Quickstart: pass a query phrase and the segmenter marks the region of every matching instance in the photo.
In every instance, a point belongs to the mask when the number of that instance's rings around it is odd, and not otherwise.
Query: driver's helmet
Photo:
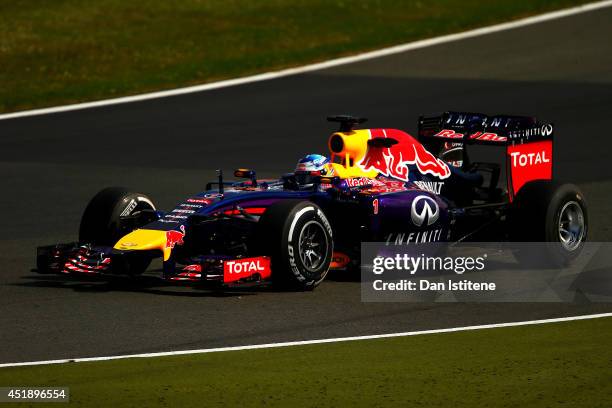
[[[328,171],[328,165],[330,162],[328,158],[319,154],[309,154],[299,160],[296,166],[294,174],[299,185],[305,185],[312,184],[315,176],[325,176]]]

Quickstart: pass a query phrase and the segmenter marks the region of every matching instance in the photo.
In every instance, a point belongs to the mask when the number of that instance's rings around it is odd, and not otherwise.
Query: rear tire
[[[126,189],[121,187],[110,187],[102,190],[94,196],[85,209],[81,220],[79,232],[79,241],[98,246],[113,246],[121,237],[130,232],[119,228],[119,221],[122,216],[128,216],[143,210],[155,210],[155,206],[149,197],[143,194],[130,192]],[[131,274],[138,274],[144,272],[150,263],[150,259],[142,257],[133,257],[128,264],[123,268]]]
[[[517,242],[546,242],[544,254],[541,247],[533,248],[521,248],[515,253],[520,262],[536,266],[565,266],[571,263],[580,253],[587,238],[588,222],[587,204],[582,193],[574,184],[563,184],[555,181],[541,180],[535,180],[524,185],[519,191],[513,202],[510,215],[511,240]]]
[[[274,286],[284,289],[295,290],[312,290],[324,280],[328,272],[333,251],[332,228],[321,208],[309,201],[293,200],[284,200],[269,207],[259,220],[256,247],[259,254],[271,256],[272,278]]]

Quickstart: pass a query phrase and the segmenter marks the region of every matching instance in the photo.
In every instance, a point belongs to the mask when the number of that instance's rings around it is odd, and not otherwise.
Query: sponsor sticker
[[[171,212],[176,213],[192,214],[196,212],[197,211],[192,210],[182,209],[175,209]]]
[[[349,178],[345,180],[348,187],[373,186],[382,186],[386,185],[382,182],[372,178],[362,177],[358,177],[354,178]]]
[[[385,244],[390,245],[412,244],[417,243],[431,243],[440,241],[442,238],[443,229],[432,229],[423,231],[403,232],[391,233],[387,235],[385,240]]]
[[[414,183],[419,189],[433,193],[439,195],[444,185],[444,182],[439,182],[419,181],[415,181]]]
[[[470,139],[485,141],[496,142],[503,142],[507,141],[507,137],[503,136],[501,136],[495,133],[485,132],[476,132],[470,136]]]
[[[433,135],[435,137],[450,139],[460,139],[464,137],[464,134],[455,132],[456,131],[448,129],[444,129],[439,132]]]
[[[515,194],[519,191],[522,186],[529,181],[540,179],[550,180],[552,177],[552,141],[542,141],[538,142],[526,143],[513,146],[508,146],[507,150],[508,158],[510,162],[512,187]]]
[[[189,203],[196,203],[201,204],[208,205],[213,201],[209,198],[190,198],[186,200]]]
[[[204,207],[202,206],[204,205],[196,204],[191,204],[183,203],[179,205],[180,207],[189,208],[196,208],[196,209]]]
[[[270,258],[263,256],[261,257],[257,257],[247,258],[225,261],[223,265],[223,279],[224,283],[229,283],[238,281],[246,278],[258,276],[259,280],[271,277]]]

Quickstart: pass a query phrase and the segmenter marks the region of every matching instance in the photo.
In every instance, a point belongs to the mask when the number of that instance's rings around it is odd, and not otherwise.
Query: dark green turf
[[[0,111],[10,111],[112,97],[202,83],[313,62],[413,40],[450,33],[582,3],[586,0],[498,0],[494,1],[462,0],[403,1],[395,0],[334,1],[322,0],[270,0],[260,1],[238,0],[189,0],[178,2],[151,0],[133,2],[118,0],[100,0],[89,2],[74,0],[15,0],[0,3]]]
[[[0,369],[0,385],[67,386],[71,387],[71,405],[120,407],[127,406],[342,406],[505,407],[609,407],[612,400],[612,352],[610,346],[612,317],[591,320],[386,339],[182,356]]]

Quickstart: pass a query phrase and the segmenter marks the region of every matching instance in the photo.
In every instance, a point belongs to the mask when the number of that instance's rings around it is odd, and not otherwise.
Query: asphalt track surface
[[[609,215],[612,187],[610,119],[612,119],[612,7],[545,23],[311,73],[218,90],[81,111],[0,121],[0,173],[3,177],[0,207],[0,363],[239,345],[405,331],[546,318],[612,311],[612,303],[460,304],[361,303],[358,281],[339,277],[327,281],[312,293],[249,292],[223,295],[197,289],[168,286],[146,277],[132,284],[80,281],[32,273],[36,245],[75,240],[80,215],[88,199],[105,185],[125,185],[149,194],[161,208],[169,207],[185,195],[202,190],[217,168],[253,167],[268,175],[286,172],[306,152],[324,152],[327,136],[335,128],[323,120],[327,114],[348,112],[368,116],[372,127],[394,127],[415,131],[417,114],[448,109],[535,115],[556,123],[555,176],[579,183],[590,202],[591,241],[611,241],[612,225]]]

